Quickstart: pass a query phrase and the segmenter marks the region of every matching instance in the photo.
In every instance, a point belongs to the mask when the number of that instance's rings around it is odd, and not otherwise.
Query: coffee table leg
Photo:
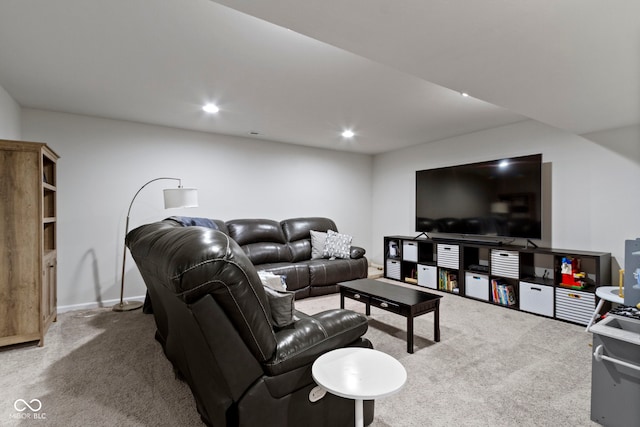
[[[345,298],[343,293],[341,291],[340,293],[340,308],[343,309],[344,309],[344,305],[345,301],[344,298]]]
[[[355,402],[355,426],[358,427],[364,427],[363,406],[363,400],[361,399],[356,399]]]
[[[407,352],[412,354],[413,352],[414,354],[413,345],[414,338],[413,325],[413,315],[408,315],[407,318]]]
[[[434,312],[434,338],[436,342],[440,342],[440,335],[439,314],[439,306],[437,306]]]

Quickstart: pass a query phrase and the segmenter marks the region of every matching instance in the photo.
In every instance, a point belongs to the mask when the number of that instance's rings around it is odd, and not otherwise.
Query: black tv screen
[[[541,239],[542,209],[542,154],[506,158],[470,164],[416,171],[416,232],[428,232],[504,237]]]

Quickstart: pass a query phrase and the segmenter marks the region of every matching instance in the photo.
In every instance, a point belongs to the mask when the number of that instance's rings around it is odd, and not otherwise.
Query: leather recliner
[[[316,385],[311,376],[312,363],[321,355],[333,349],[351,346],[372,348],[371,342],[362,337],[368,328],[367,317],[349,310],[333,309],[310,316],[296,310],[293,324],[279,329],[271,320],[269,302],[255,268],[237,243],[221,231],[199,226],[184,227],[170,222],[158,222],[136,228],[127,235],[126,242],[147,286],[157,328],[156,337],[177,373],[189,384],[199,412],[205,424],[216,426],[349,426],[354,424],[354,404],[352,400],[341,398],[328,393],[319,401],[311,402],[308,395]],[[373,421],[374,401],[366,401],[364,406],[365,424]]]

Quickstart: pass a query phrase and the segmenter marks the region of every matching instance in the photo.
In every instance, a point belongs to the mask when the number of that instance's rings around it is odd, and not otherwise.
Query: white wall
[[[139,194],[131,214],[131,228],[174,215],[200,216],[226,220],[238,218],[268,218],[278,220],[300,216],[326,216],[334,219],[340,231],[354,236],[354,244],[371,249],[371,156],[310,148],[253,139],[209,134],[134,123],[67,114],[25,109],[22,113],[24,139],[47,142],[61,157],[58,164],[58,267],[58,303],[63,309],[94,302],[110,305],[119,297],[119,285],[126,212],[133,195],[148,180],[163,176],[182,178],[184,187],[198,187],[200,208],[164,211],[161,189],[175,186],[170,180],[152,183]],[[132,259],[128,257],[125,296],[144,295],[144,286]]]
[[[415,170],[541,152],[551,176],[551,227],[549,243],[558,248],[606,251],[614,255],[614,269],[624,265],[624,239],[640,237],[640,199],[636,188],[640,180],[640,153],[637,129],[614,130],[589,136],[591,141],[530,120],[524,122],[378,155],[374,157],[295,146],[253,139],[210,134],[82,116],[25,109],[21,117],[23,139],[48,142],[61,156],[59,167],[59,305],[63,307],[95,303],[110,304],[118,297],[123,235],[127,207],[136,190],[148,180],[161,176],[181,176],[184,185],[200,188],[200,208],[175,211],[163,211],[161,189],[174,184],[168,181],[151,184],[140,194],[132,211],[132,227],[176,214],[224,219],[259,217],[281,219],[299,216],[328,216],[335,220],[340,230],[354,236],[354,243],[366,248],[368,257],[378,264],[382,262],[382,240],[384,235],[399,234],[414,235]],[[127,262],[126,296],[143,295],[144,286],[130,257]]]
[[[20,107],[17,103],[6,91],[1,85],[0,87],[0,139],[17,140],[21,140],[21,135],[20,131],[21,127],[20,122],[20,114],[21,112]]]
[[[614,131],[598,134],[599,144],[533,121],[532,120],[374,156],[372,240],[374,247],[368,254],[374,262],[381,263],[383,255],[383,236],[395,234],[415,236],[415,171],[424,169],[494,159],[507,156],[543,153],[543,163],[551,169],[551,225],[550,244],[557,248],[611,252],[615,259],[612,268],[624,265],[624,240],[640,237],[640,193],[637,188],[640,182],[640,142],[632,131]]]

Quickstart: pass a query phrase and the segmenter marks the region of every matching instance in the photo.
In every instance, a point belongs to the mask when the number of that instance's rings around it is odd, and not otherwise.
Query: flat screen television
[[[538,239],[542,238],[542,154],[526,155],[476,163],[424,170],[416,172],[416,231],[426,233],[441,233],[462,235]]]

